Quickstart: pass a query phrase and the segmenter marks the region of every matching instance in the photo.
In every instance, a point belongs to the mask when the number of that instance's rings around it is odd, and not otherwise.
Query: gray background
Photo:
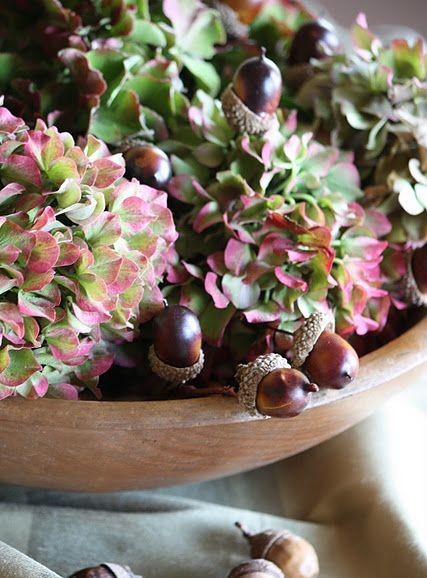
[[[427,0],[358,0],[350,2],[343,0],[323,0],[320,2],[313,1],[312,5],[323,5],[334,19],[341,24],[347,26],[353,22],[359,12],[365,12],[368,18],[368,22],[371,26],[384,24],[397,25],[413,27],[423,35],[427,37]]]

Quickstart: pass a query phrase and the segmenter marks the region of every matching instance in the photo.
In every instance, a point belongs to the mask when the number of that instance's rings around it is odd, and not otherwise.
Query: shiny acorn
[[[198,317],[189,309],[180,305],[166,306],[153,320],[153,343],[149,350],[149,363],[152,371],[167,381],[174,384],[184,383],[195,377],[201,372],[204,362],[204,356],[202,348],[202,333]]]
[[[335,29],[330,23],[323,19],[307,21],[298,29],[294,36],[292,41],[288,58],[288,64],[292,66],[310,63],[311,59],[323,59],[337,51],[340,45],[340,41]]]
[[[221,97],[224,113],[230,125],[240,133],[255,134],[263,134],[278,122],[275,113],[279,105],[282,89],[282,79],[280,71],[276,64],[266,56],[264,47],[259,56],[250,58],[244,61],[235,72],[232,83],[226,88]]]
[[[90,567],[80,570],[69,577],[70,578],[142,578],[142,576],[138,576],[134,574],[128,566],[126,566],[110,563],[104,563],[94,567]]]
[[[282,418],[294,417],[300,414],[308,405],[311,399],[311,393],[317,392],[319,388],[309,380],[305,374],[293,368],[283,368],[272,371],[262,379],[258,386],[256,398],[256,406],[258,411],[263,414],[271,417]]]
[[[287,86],[292,92],[297,92],[304,83],[310,79],[314,72],[311,60],[313,58],[320,60],[337,51],[340,45],[339,39],[333,26],[325,20],[321,19],[307,22],[300,27],[295,34],[291,45],[288,60],[288,65],[284,72],[284,79]]]
[[[237,566],[230,571],[227,578],[285,578],[283,572],[273,563],[267,560],[261,559],[253,559]]]
[[[241,530],[244,537],[248,540],[251,550],[251,556],[254,558],[263,558],[272,562],[278,566],[287,578],[316,578],[319,574],[319,562],[318,557],[314,548],[307,540],[287,530],[269,530],[256,534],[250,533],[240,522],[235,525]]]
[[[288,418],[297,416],[306,408],[310,401],[312,393],[318,391],[317,385],[311,383],[301,371],[291,368],[287,360],[277,353],[258,356],[254,361],[247,364],[240,364],[236,371],[235,378],[239,385],[238,398],[242,407],[252,415],[262,417]]]
[[[125,173],[125,177],[129,179],[135,178],[144,184],[159,190],[165,190],[172,175],[172,168],[171,163],[167,155],[158,146],[147,143],[128,148],[123,154],[126,168]]]
[[[356,378],[359,368],[359,359],[356,352],[351,345],[340,336],[333,332],[333,323],[328,315],[317,311],[307,319],[300,328],[296,331],[292,351],[292,366],[303,370],[314,383],[323,388],[342,389]]]
[[[408,270],[403,282],[404,282],[404,289],[406,300],[409,304],[417,306],[427,306],[427,243],[421,247],[414,250],[412,254],[408,258]]]

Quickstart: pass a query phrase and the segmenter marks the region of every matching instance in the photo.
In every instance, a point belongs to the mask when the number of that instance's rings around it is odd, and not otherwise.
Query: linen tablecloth
[[[370,419],[330,441],[295,457],[253,472],[202,484],[148,492],[130,492],[98,495],[51,492],[0,486],[0,538],[5,544],[0,545],[0,578],[45,578],[64,577],[83,567],[109,561],[129,564],[135,572],[147,578],[224,578],[231,568],[248,557],[248,547],[233,524],[239,519],[256,530],[286,527],[310,540],[319,552],[322,578],[427,578],[427,394],[427,381],[424,377],[415,385],[396,397]]]

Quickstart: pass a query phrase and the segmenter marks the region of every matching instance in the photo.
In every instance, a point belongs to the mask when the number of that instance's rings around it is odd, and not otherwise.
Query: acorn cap
[[[185,367],[177,367],[169,365],[160,360],[155,352],[154,345],[151,345],[149,349],[148,356],[149,365],[152,371],[160,377],[172,384],[176,384],[176,385],[184,383],[196,377],[202,371],[204,364],[204,355],[203,350],[200,350],[199,360],[193,365]]]
[[[102,563],[97,566],[84,568],[72,574],[69,578],[77,578],[91,576],[111,576],[115,578],[144,578],[138,575],[138,576],[133,573],[129,566],[126,566],[113,563]]]
[[[294,335],[294,343],[292,349],[293,358],[292,359],[292,366],[297,368],[302,366],[311,352],[321,334],[326,330],[334,332],[334,320],[331,314],[327,314],[322,312],[315,312],[298,328]]]
[[[287,530],[267,530],[261,533],[256,534],[249,538],[248,538],[251,548],[251,556],[255,558],[266,558],[269,551],[275,542],[280,539],[291,536],[291,532]]]
[[[142,576],[138,576],[133,573],[129,566],[125,566],[112,563],[103,563],[102,565],[111,571],[116,578],[142,578]]]
[[[258,533],[251,533],[244,525],[239,522],[236,522],[235,526],[240,529],[243,535],[249,543],[250,547],[250,553],[252,558],[266,558],[269,551],[272,546],[277,540],[288,537],[293,535],[290,531],[284,529],[280,530],[268,530]]]
[[[114,146],[114,152],[123,154],[132,148],[136,147],[145,146],[152,143],[147,142],[147,140],[140,139],[133,137],[127,137],[117,142]]]
[[[413,273],[412,262],[412,254],[407,256],[407,272],[402,281],[403,285],[403,289],[405,297],[407,303],[418,307],[427,306],[427,295],[421,292],[419,289]]]
[[[264,573],[269,575],[273,578],[285,578],[283,573],[278,566],[271,562],[263,559],[255,559],[245,562],[236,567],[232,569],[228,575],[228,578],[238,578],[246,576],[251,574],[258,573]]]
[[[224,29],[229,36],[239,38],[247,36],[248,32],[248,26],[241,22],[237,13],[229,6],[218,0],[208,0],[206,4],[217,10],[220,16]]]
[[[239,383],[238,398],[240,404],[251,415],[264,418],[268,417],[258,411],[256,405],[256,401],[258,385],[265,376],[277,369],[286,368],[290,368],[289,364],[285,358],[278,354],[272,353],[264,355],[258,356],[254,361],[247,364],[239,364],[235,374],[235,380]]]
[[[263,134],[278,123],[276,114],[257,114],[250,110],[236,94],[231,83],[223,92],[221,98],[223,110],[229,124],[237,131],[241,134],[259,135]]]

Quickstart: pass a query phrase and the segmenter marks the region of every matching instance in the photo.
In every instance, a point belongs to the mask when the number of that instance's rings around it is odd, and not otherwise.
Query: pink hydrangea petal
[[[212,272],[207,272],[205,279],[205,289],[208,294],[211,295],[215,305],[218,309],[223,309],[227,307],[230,302],[228,298],[221,292],[217,285],[218,276]]]

